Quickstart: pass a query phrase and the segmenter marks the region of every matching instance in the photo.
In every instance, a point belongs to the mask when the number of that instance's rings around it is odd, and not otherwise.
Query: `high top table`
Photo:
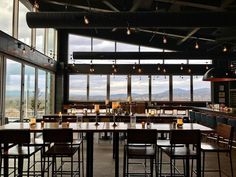
[[[12,123],[1,126],[0,125],[0,130],[3,129],[30,129],[32,133],[33,132],[42,132],[43,128],[72,128],[74,132],[79,132],[86,133],[87,139],[87,155],[86,176],[89,177],[93,177],[93,134],[97,132],[112,132],[114,135],[114,142],[115,166],[115,177],[119,177],[119,133],[122,132],[126,132],[128,128],[131,128],[129,124],[128,123],[120,122],[116,122],[117,126],[113,126],[113,122],[99,122],[99,126],[96,126],[94,122],[85,122],[81,123],[79,122],[77,123],[69,123],[69,126],[67,123],[63,123],[60,125],[57,123],[44,123],[42,127],[41,123],[36,123],[36,124],[32,126],[27,123]],[[214,130],[205,126],[195,123],[185,123],[181,128],[173,127],[173,124],[165,123],[158,123],[156,124],[151,124],[151,128],[149,129],[153,129],[157,130],[157,133],[167,133],[171,131],[173,129],[190,130],[194,130],[198,129],[202,132],[213,132]],[[7,176],[8,172],[8,162],[5,162],[7,159],[4,162],[4,176]],[[131,127],[134,129],[142,129],[142,127],[141,123],[137,123],[135,127]],[[197,169],[200,170],[202,169]]]

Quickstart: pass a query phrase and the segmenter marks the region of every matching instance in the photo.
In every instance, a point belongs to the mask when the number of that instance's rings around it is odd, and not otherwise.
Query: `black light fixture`
[[[91,59],[90,66],[90,70],[88,70],[92,73],[95,71],[94,66],[92,61]]]
[[[204,75],[203,77],[203,81],[219,82],[228,81],[235,81],[236,79],[236,75],[229,69],[228,68],[224,69],[222,67],[220,68],[212,68],[207,71]]]

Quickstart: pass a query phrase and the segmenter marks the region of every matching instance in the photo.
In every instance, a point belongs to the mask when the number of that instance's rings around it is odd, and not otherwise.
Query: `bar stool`
[[[173,165],[172,161],[175,160],[185,160],[185,170],[184,174],[189,177],[189,159],[193,159],[197,160],[197,172],[198,172],[197,176],[200,177],[201,175],[200,173],[201,169],[200,165],[201,155],[200,146],[201,142],[200,139],[201,137],[200,130],[171,130],[170,135],[170,147],[162,147],[163,152],[165,152],[170,158],[170,176],[173,176]],[[181,144],[182,145],[183,143],[184,147],[176,147],[176,145],[180,145]],[[174,165],[174,175],[176,170],[176,168]],[[197,148],[192,148],[194,146]]]
[[[30,141],[30,130],[28,129],[8,129],[4,130],[0,130],[0,134],[1,152],[1,163],[3,158],[4,160],[4,176],[9,175],[8,172],[8,160],[13,158],[14,162],[14,176],[23,176],[24,170],[23,172],[24,163],[24,159],[27,159],[27,168],[26,175],[29,176],[30,174],[30,170],[33,165],[33,168],[35,164],[34,163],[31,167],[30,161],[31,163],[30,158],[39,151],[43,147],[41,146],[31,146]],[[17,168],[16,165],[16,160],[18,160],[18,166]],[[18,167],[18,172],[15,171]]]
[[[219,173],[220,177],[221,177],[221,172],[220,157],[220,153],[228,153],[229,155],[230,164],[231,170],[231,176],[233,177],[233,172],[232,159],[231,152],[232,148],[233,132],[233,127],[229,125],[223,124],[218,124],[216,128],[217,137],[217,141],[215,144],[211,144],[204,142],[205,143],[201,143],[201,151],[203,154],[203,162],[202,177],[204,177],[205,172],[210,172],[219,171]],[[205,170],[205,154],[210,152],[214,152],[217,153],[218,161],[218,170]]]
[[[128,129],[127,132],[127,143],[124,147],[124,159],[123,172],[123,176],[129,176],[129,174],[141,174],[139,173],[129,173],[129,159],[144,159],[145,161],[145,175],[147,174],[146,171],[146,159],[150,159],[150,176],[153,177],[153,165],[154,161],[156,164],[156,146],[157,134],[156,130],[150,129]],[[157,174],[157,169],[156,172]]]
[[[42,172],[42,176],[44,176],[45,170],[45,166],[46,158],[51,158],[52,172],[51,171],[52,176],[56,175],[56,174],[60,173],[61,175],[70,174],[71,177],[77,175],[81,176],[80,175],[80,164],[78,163],[80,160],[80,156],[79,151],[80,145],[76,144],[75,146],[73,143],[73,131],[71,128],[49,129],[43,129],[43,138],[45,146],[43,147],[42,160],[42,165],[43,169]],[[64,163],[69,162],[65,160],[62,160],[63,163],[61,164],[59,168],[57,168],[56,161],[57,163],[57,158],[70,158],[70,161],[71,169],[68,171],[63,170],[63,167]],[[74,162],[73,157],[76,153],[77,151],[78,153],[78,157],[77,161],[78,167],[74,170],[73,164]],[[48,174],[49,172],[49,161],[48,163]],[[45,145],[49,144],[49,146]]]

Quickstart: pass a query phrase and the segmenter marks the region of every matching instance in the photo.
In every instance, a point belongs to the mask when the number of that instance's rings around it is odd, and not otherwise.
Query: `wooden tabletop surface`
[[[46,122],[44,123],[36,123],[35,125],[31,125],[28,123],[11,123],[4,125],[0,126],[0,130],[3,129],[29,129],[33,132],[40,132],[45,128],[71,128],[76,132],[90,132],[88,131],[97,132],[109,132],[118,131],[123,132],[127,131],[128,128],[138,129],[142,129],[142,124],[137,122],[135,127],[130,127],[129,123],[120,122],[116,122],[117,126],[113,126],[113,122],[99,122],[98,126],[95,125],[95,122],[87,122],[79,123],[81,122],[75,123],[69,123],[63,122],[65,123],[60,124],[56,122],[52,123]],[[177,127],[170,123],[151,123],[151,129],[155,129],[159,132],[168,132],[173,129],[188,130],[200,129],[202,132],[210,132],[214,131],[214,130],[208,127],[195,123],[184,123],[182,127],[180,128]],[[147,129],[146,124],[144,129]]]

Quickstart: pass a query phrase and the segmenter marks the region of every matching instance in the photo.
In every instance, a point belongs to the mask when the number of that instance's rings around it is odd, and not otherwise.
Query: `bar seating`
[[[43,138],[45,146],[43,148],[42,157],[42,168],[43,168],[42,172],[42,176],[44,176],[45,170],[45,166],[46,158],[50,158],[52,159],[51,163],[52,167],[52,173],[51,171],[52,176],[57,175],[59,172],[61,175],[70,174],[71,177],[76,175],[80,176],[80,163],[78,163],[80,160],[80,152],[79,154],[80,145],[76,144],[73,144],[73,130],[70,128],[63,128],[59,129],[43,129]],[[74,161],[74,156],[78,151],[78,157],[77,162],[78,166],[75,170],[73,165]],[[63,172],[63,165],[68,162],[69,162],[71,166],[71,169],[66,171],[64,170]],[[57,167],[57,158],[60,158],[62,163],[58,169]],[[70,161],[62,160],[64,158],[70,158]],[[48,174],[49,172],[49,161],[48,163]],[[50,146],[46,146],[49,142]]]
[[[77,132],[75,133],[73,133],[73,145],[81,145],[81,158],[80,162],[77,163],[82,163],[82,167],[81,172],[82,172],[82,176],[84,176],[84,152],[83,154],[84,150],[84,145],[83,141],[85,138],[83,135],[83,133]],[[78,122],[78,117],[73,115],[65,115],[67,116],[62,116],[62,122],[65,122],[63,123],[68,122],[66,123],[74,122]]]
[[[153,177],[153,165],[154,161],[156,164],[156,146],[157,134],[156,130],[148,129],[128,129],[127,132],[127,143],[124,147],[124,159],[123,172],[123,176],[129,176],[129,174],[141,174],[139,173],[130,173],[129,170],[129,164],[129,159],[143,159],[145,160],[144,165],[145,163],[145,175],[147,175],[146,168],[146,159],[150,159],[150,176]],[[157,169],[156,172],[157,174]]]
[[[8,167],[8,163],[9,159],[13,159],[14,161],[14,171],[13,169],[14,176],[22,176],[26,173],[27,176],[29,176],[31,171],[29,170],[33,167],[35,170],[35,164],[30,164],[31,160],[29,159],[38,152],[43,147],[30,144],[31,140],[30,135],[30,130],[28,129],[23,129],[19,130],[15,129],[8,129],[6,130],[0,130],[0,134],[1,152],[1,163],[3,158],[4,160],[4,166],[7,165]],[[27,159],[27,171],[23,171],[24,163],[24,159]],[[4,168],[4,174],[4,175],[9,174],[8,171],[5,171],[8,168]],[[17,168],[16,166],[16,158],[18,161],[18,166]],[[36,171],[32,171],[34,176]],[[18,172],[16,172],[17,169],[18,168]],[[1,171],[0,174],[1,176]]]
[[[216,128],[216,131],[217,139],[215,144],[205,143],[207,142],[201,143],[201,151],[203,154],[203,161],[202,168],[203,166],[202,173],[202,177],[204,177],[205,172],[212,172],[219,171],[219,173],[220,177],[221,177],[221,172],[220,157],[220,153],[227,153],[230,161],[231,171],[231,176],[233,177],[233,173],[232,160],[231,154],[233,135],[233,127],[229,125],[223,124],[218,124]],[[218,170],[205,170],[205,159],[206,153],[210,153],[211,152],[217,153],[218,159]]]
[[[201,119],[201,113],[199,112],[195,112],[195,119],[197,123],[201,123],[202,122]]]
[[[197,176],[200,177],[200,165],[201,155],[200,146],[201,142],[200,139],[201,137],[200,130],[171,130],[170,135],[170,147],[162,147],[163,152],[165,152],[170,158],[170,176],[173,176],[173,167],[174,165],[174,176],[175,174],[176,169],[175,165],[175,161],[174,160],[174,164],[172,163],[174,159],[175,160],[185,160],[185,169],[184,167],[185,173],[184,171],[185,176],[189,176],[189,161],[190,159],[195,160],[193,159],[197,160],[197,172],[198,172]],[[183,146],[185,147],[176,147],[176,145],[180,145],[181,144],[185,145]],[[194,146],[197,148],[192,148]]]
[[[189,121],[192,122],[196,122],[195,113],[194,111],[189,111]]]

